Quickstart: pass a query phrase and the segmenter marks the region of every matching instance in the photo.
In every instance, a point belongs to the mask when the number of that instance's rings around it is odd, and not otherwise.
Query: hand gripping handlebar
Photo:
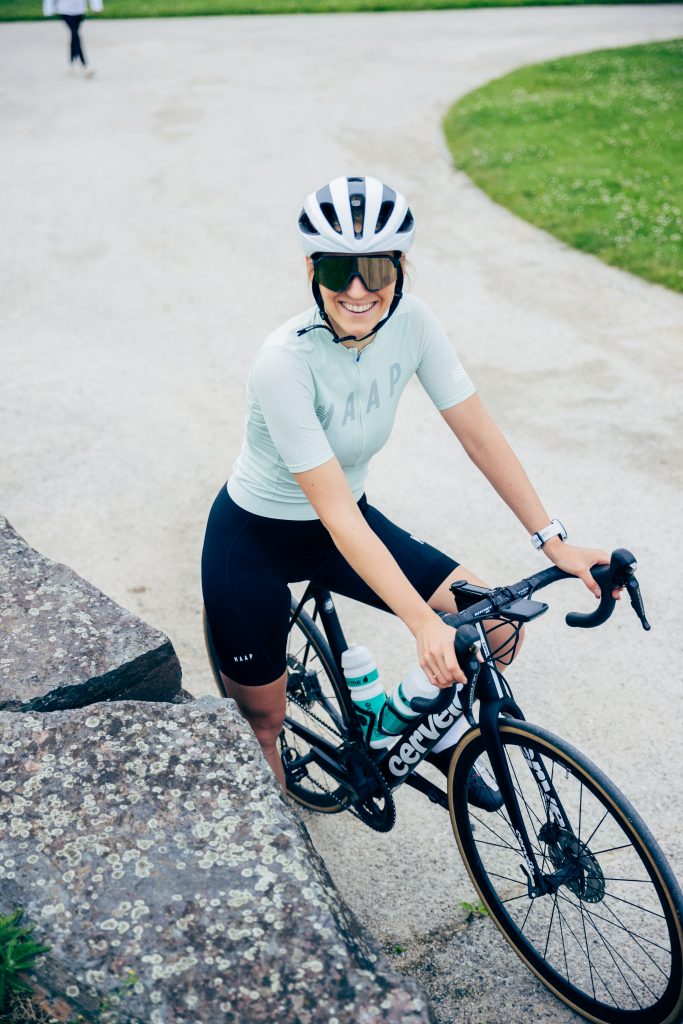
[[[600,587],[601,593],[600,603],[594,612],[588,614],[572,612],[567,614],[565,621],[570,627],[590,628],[604,623],[612,614],[616,601],[612,594],[614,588],[623,586],[628,590],[632,606],[639,618],[645,630],[651,630],[646,618],[638,581],[635,576],[637,565],[635,558],[631,552],[626,549],[621,548],[613,551],[609,565],[594,566],[591,570],[591,574]]]
[[[472,625],[464,625],[457,630],[455,640],[455,649],[457,660],[469,683],[474,679],[480,666],[477,655],[480,644],[479,636],[476,628]],[[417,712],[440,712],[450,705],[453,699],[453,685],[440,690],[439,694],[434,698],[415,697],[410,700],[410,707]]]
[[[510,587],[489,591],[464,585],[458,588],[470,593],[482,594],[482,600],[463,612],[443,617],[445,622],[456,626],[455,652],[469,685],[475,680],[480,664],[477,658],[479,646],[478,632],[472,622],[489,614],[493,617],[502,612],[506,618],[518,618],[510,613],[513,606],[507,602],[517,599],[517,606],[535,604],[527,598],[537,590],[561,579],[573,578],[570,574],[556,567],[551,567]],[[591,613],[568,612],[565,621],[571,627],[592,628],[605,622],[612,614],[617,600],[611,595],[614,589],[624,587],[628,592],[632,606],[646,632],[651,628],[646,618],[641,593],[635,574],[637,563],[633,554],[625,548],[613,550],[609,564],[594,566],[590,571],[602,591],[599,606]],[[411,700],[411,708],[421,713],[442,711],[452,702],[453,686],[445,688],[433,699],[416,697]],[[536,605],[539,610],[548,606]],[[525,620],[519,615],[520,622]]]

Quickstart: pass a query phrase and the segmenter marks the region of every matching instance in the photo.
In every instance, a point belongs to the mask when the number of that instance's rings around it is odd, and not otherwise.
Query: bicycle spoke
[[[510,882],[514,884],[522,886],[526,892],[527,886],[526,881],[522,881],[496,872],[490,871],[489,874],[492,877],[497,877]]]
[[[529,917],[535,901],[530,900],[529,906],[520,930],[523,933],[526,924]],[[516,897],[513,899],[518,899],[522,897]],[[527,893],[523,895],[528,895]]]
[[[614,916],[616,921],[618,922],[617,927],[624,929],[635,944],[645,955],[662,975],[667,980],[667,976],[665,972],[646,949],[641,945],[638,939],[630,929],[626,929],[614,912],[608,905],[607,910]]]
[[[624,899],[606,891],[605,892],[605,897],[609,897],[623,903],[633,907],[660,919],[665,920],[665,915],[656,912],[640,905]]]
[[[582,905],[581,910],[582,915],[586,917],[608,952],[624,982],[631,993],[635,1001],[642,1007],[640,1002],[615,958],[616,956],[623,964],[648,991],[654,1000],[658,995],[650,988],[642,974],[635,970],[633,966],[602,933],[597,927],[593,918],[595,917],[608,923],[605,919],[594,914],[590,908]],[[667,981],[667,976],[646,951],[642,950],[648,957]],[[576,905],[561,894],[559,894],[562,899],[576,910]],[[623,929],[631,939],[632,933],[621,924],[616,927]],[[639,943],[634,943],[640,948]]]
[[[494,843],[488,840],[478,839],[477,842],[478,845],[484,845],[498,848],[503,849],[508,849],[513,850],[516,849],[509,844],[504,845],[501,843]]]
[[[631,883],[642,884],[652,886],[652,882],[651,879],[637,879],[617,877],[605,876],[603,874],[604,881],[611,881]]]
[[[531,899],[528,895],[528,891],[514,896],[505,898],[501,898],[500,902],[503,904],[511,903],[517,901],[521,899],[528,899],[530,904],[529,910],[527,912],[527,916],[528,918],[529,911],[533,905],[535,901]],[[526,916],[525,920],[526,923]]]
[[[561,911],[558,906],[558,918],[560,925],[560,934],[562,945],[563,954],[565,965],[565,975],[569,984],[569,970],[567,958],[566,949],[564,938],[564,934],[562,924],[562,915]]]
[[[471,816],[476,822],[484,827],[500,840],[504,847],[516,853],[520,852],[518,846],[514,846],[509,843],[506,843],[505,839],[501,836],[485,821],[472,812],[470,811]],[[503,818],[506,824],[511,828],[508,818]],[[476,840],[477,844],[482,840]]]
[[[638,1004],[640,1010],[643,1006],[630,985],[627,978],[617,962],[611,943],[607,942],[602,933],[595,925],[591,918],[590,910],[586,909],[586,914],[589,922],[607,951],[626,986],[634,999]],[[626,966],[633,970],[624,958],[619,955]],[[639,980],[644,984],[647,989],[648,987],[640,978]]]
[[[546,939],[546,943],[543,955],[544,961],[547,957],[547,952],[551,934],[554,917],[557,906],[557,897],[554,893],[553,904],[553,908],[548,929],[548,934]]]
[[[607,992],[614,1005],[617,1005],[616,1000],[612,994],[610,989],[599,970],[594,964],[590,956],[590,948],[586,937],[586,949],[584,950],[582,945],[577,938],[570,924],[567,921],[567,927],[575,942],[577,947],[581,951],[588,961],[589,971],[591,975],[591,983],[593,986],[592,976],[594,972]],[[564,898],[560,893],[560,899]],[[584,924],[584,933],[585,931],[585,922]]]
[[[613,847],[603,850],[593,851],[593,856],[596,858],[603,855],[625,849],[632,849],[632,843],[627,843],[617,846]]]
[[[579,907],[580,911],[585,944],[586,944],[586,954],[588,961],[591,984],[593,997],[596,998],[595,986],[593,974],[593,966],[590,959],[588,942],[586,930],[585,916],[583,906],[580,900],[579,903]]]
[[[635,940],[647,943],[667,954],[670,958],[671,952],[670,948],[664,946],[645,936],[626,927],[619,919],[610,907],[606,905],[606,909],[614,916],[614,921],[597,913],[595,910],[591,909],[590,914],[594,919],[599,920],[613,928],[620,929]],[[564,893],[560,893],[560,896],[576,910],[580,909],[583,914],[583,906],[581,902],[575,903]],[[647,956],[647,951],[643,950]]]
[[[577,837],[581,845],[581,849],[583,850],[587,849],[589,844],[593,837],[601,827],[607,817],[608,817],[609,811],[605,811],[604,815],[589,837],[585,842],[581,842],[580,835]]]

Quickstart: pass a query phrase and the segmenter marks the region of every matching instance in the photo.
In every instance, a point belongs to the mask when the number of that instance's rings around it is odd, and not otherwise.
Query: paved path
[[[406,190],[419,223],[412,284],[446,324],[486,401],[518,450],[550,511],[566,520],[574,540],[635,548],[654,632],[645,638],[627,609],[599,635],[569,634],[560,611],[591,604],[576,585],[559,588],[551,614],[533,630],[516,689],[530,716],[575,739],[621,781],[681,869],[680,788],[680,625],[668,603],[675,592],[681,438],[674,400],[682,365],[683,298],[581,256],[497,207],[450,167],[440,128],[441,115],[457,96],[520,65],[567,53],[681,35],[683,20],[677,6],[587,7],[400,14],[109,22],[88,21],[83,36],[99,75],[91,82],[70,80],[64,69],[65,32],[59,24],[0,25],[0,126],[6,155],[0,166],[4,250],[0,307],[3,329],[0,399],[2,511],[34,546],[74,568],[172,637],[194,693],[211,691],[200,634],[198,562],[204,517],[240,443],[245,371],[265,332],[309,301],[293,225],[304,193],[335,174],[372,172]],[[537,1021],[568,1022],[573,1016],[543,992],[485,922],[451,939],[471,890],[456,857],[445,815],[400,792],[398,829],[379,838],[343,818],[311,822],[313,834],[344,894],[380,938],[407,946],[409,959],[434,949],[435,973],[421,975],[440,1002],[441,1019],[483,1024],[535,1014]],[[399,520],[435,540],[491,580],[510,580],[542,564],[513,520],[452,444],[416,384],[407,390],[393,441],[374,465],[370,496]],[[413,659],[411,639],[390,618],[345,611],[351,637],[373,644],[388,683]]]

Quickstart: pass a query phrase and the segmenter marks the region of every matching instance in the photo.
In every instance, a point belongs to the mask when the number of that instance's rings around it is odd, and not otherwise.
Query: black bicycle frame
[[[378,752],[373,758],[391,790],[405,783],[425,794],[434,802],[447,806],[446,794],[440,788],[416,773],[416,769],[460,715],[464,713],[471,727],[476,724],[472,711],[475,685],[477,698],[480,703],[479,722],[486,751],[499,786],[512,827],[518,841],[523,862],[521,867],[527,878],[529,896],[533,898],[556,890],[563,879],[544,875],[538,863],[517,798],[499,731],[499,722],[501,714],[524,721],[524,714],[512,697],[507,682],[494,666],[483,624],[480,620],[476,626],[485,660],[476,677],[458,695],[453,688],[443,689],[428,711],[424,711],[412,726],[406,729],[391,749]],[[341,656],[348,646],[330,591],[315,584],[309,584],[292,617],[294,623],[306,601],[314,600],[314,621],[318,614],[339,672],[342,677]],[[289,720],[290,728],[310,745],[310,751],[297,762],[303,765],[315,761],[341,784],[348,782],[348,768],[339,763],[337,747],[330,741],[297,722]],[[561,828],[572,831],[571,824],[544,766],[531,750],[523,747],[522,751],[532,771],[548,816]],[[339,694],[350,724],[349,739],[353,744],[365,742],[349,691],[344,687]],[[366,778],[361,766],[354,784],[361,792],[374,782]],[[455,625],[456,616],[446,616],[445,621]]]

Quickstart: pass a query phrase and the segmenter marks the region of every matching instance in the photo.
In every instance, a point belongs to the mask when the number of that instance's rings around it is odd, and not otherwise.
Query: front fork
[[[503,798],[511,827],[517,840],[523,860],[520,866],[526,878],[529,898],[533,898],[555,892],[565,880],[558,871],[551,875],[545,875],[539,866],[533,846],[529,836],[500,734],[500,715],[505,714],[519,720],[525,720],[521,710],[508,695],[486,699],[484,693],[493,683],[498,694],[501,690],[499,682],[490,678],[479,680],[480,707],[479,723],[486,751]],[[571,831],[571,827],[542,760],[532,749],[523,747],[522,752],[532,773],[545,807],[548,820],[560,827]],[[484,676],[498,674],[488,665],[483,665],[481,671]]]

